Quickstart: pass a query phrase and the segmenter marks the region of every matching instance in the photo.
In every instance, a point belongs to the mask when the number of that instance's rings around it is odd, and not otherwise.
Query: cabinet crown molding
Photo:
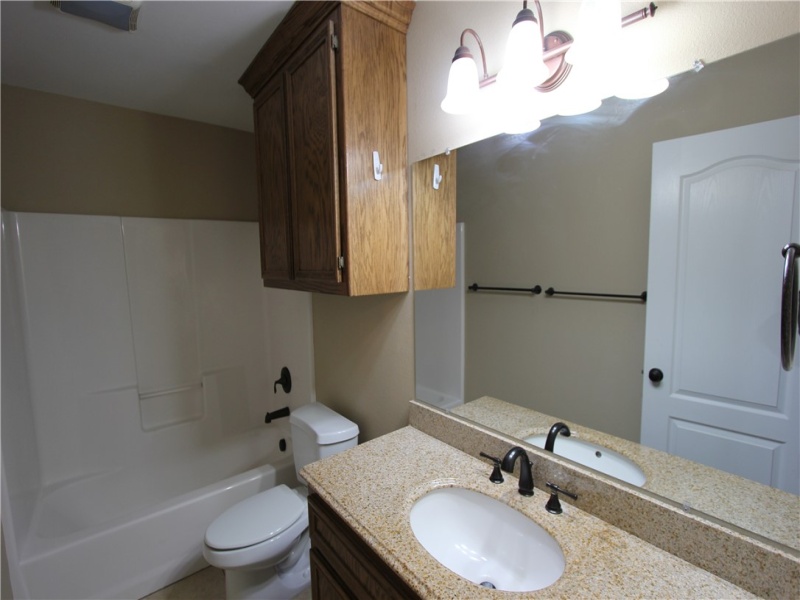
[[[291,47],[300,44],[326,18],[340,6],[346,6],[369,16],[375,20],[404,34],[407,32],[415,5],[413,0],[353,0],[341,2],[324,1],[299,1],[294,4],[270,37],[264,44],[237,82],[255,99],[271,73],[275,72],[291,55]]]

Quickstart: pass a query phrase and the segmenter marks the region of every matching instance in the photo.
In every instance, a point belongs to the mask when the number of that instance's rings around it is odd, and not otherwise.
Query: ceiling
[[[172,1],[146,0],[140,9],[137,32],[126,32],[92,21],[62,13],[45,1],[0,1],[0,51],[2,83],[52,93],[248,131],[252,131],[252,106],[250,97],[236,82],[291,6],[292,1],[186,0]]]

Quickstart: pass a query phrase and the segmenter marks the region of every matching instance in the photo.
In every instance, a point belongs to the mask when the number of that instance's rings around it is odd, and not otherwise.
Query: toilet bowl
[[[290,598],[303,590],[310,582],[310,572],[307,558],[303,560],[303,537],[307,537],[308,520],[306,499],[300,491],[281,485],[253,496],[227,509],[209,527],[205,536],[203,553],[208,563],[226,570],[226,598]]]
[[[244,500],[227,509],[210,524],[205,535],[203,554],[209,564],[225,570],[226,600],[265,599],[273,600],[290,599],[310,586],[310,577],[307,490],[303,484],[294,489],[284,485],[279,485]],[[357,445],[358,426],[321,404],[310,404],[297,409],[290,417],[295,465],[298,480],[305,484],[298,472],[306,464]]]

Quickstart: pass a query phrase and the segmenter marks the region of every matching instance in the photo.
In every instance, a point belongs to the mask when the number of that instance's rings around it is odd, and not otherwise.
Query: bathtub
[[[18,548],[19,570],[27,599],[85,599],[140,598],[207,566],[201,554],[205,529],[224,509],[247,497],[280,484],[297,485],[290,443],[284,424],[250,431],[224,443],[196,449],[147,469],[103,471],[45,490],[36,504],[30,529],[22,548]],[[286,451],[279,450],[280,438],[287,439]]]

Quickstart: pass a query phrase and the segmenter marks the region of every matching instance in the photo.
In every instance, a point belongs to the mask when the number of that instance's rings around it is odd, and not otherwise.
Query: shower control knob
[[[648,372],[648,376],[651,381],[655,383],[659,383],[663,380],[664,376],[663,372],[657,368],[653,368]]]

